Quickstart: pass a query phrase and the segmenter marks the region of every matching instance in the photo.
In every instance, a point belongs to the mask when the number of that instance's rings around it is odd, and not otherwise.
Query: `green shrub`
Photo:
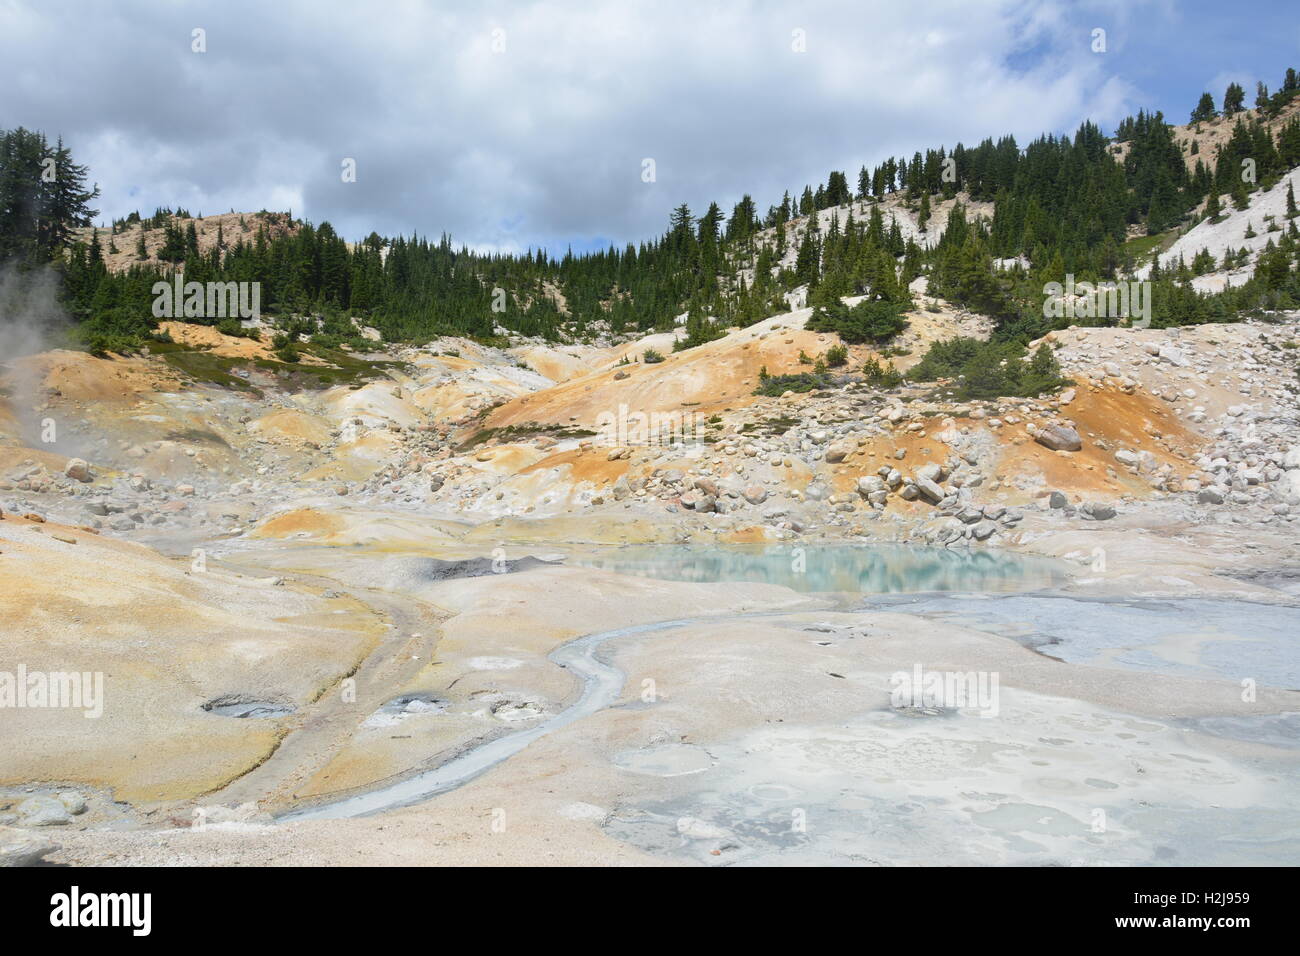
[[[836,332],[846,343],[882,343],[887,342],[906,328],[908,322],[902,317],[907,308],[907,303],[884,300],[873,300],[867,299],[852,307],[837,303],[817,308],[806,325],[807,329],[820,332]]]
[[[827,367],[832,368],[837,368],[845,366],[848,361],[848,351],[846,346],[841,344],[833,346],[827,350],[824,360]]]
[[[237,318],[226,318],[218,321],[216,325],[217,330],[227,336],[260,340],[260,331],[256,328],[245,328]]]
[[[101,356],[111,353],[125,354],[138,351],[154,333],[156,323],[148,312],[123,306],[103,310],[76,327],[75,336],[91,354]]]
[[[958,380],[957,394],[960,399],[990,399],[1002,397],[1029,397],[1051,391],[1070,383],[1061,377],[1059,364],[1053,352],[1045,343],[1041,344],[1030,359],[1025,361],[1025,347],[1017,342],[984,342],[975,339],[958,338],[934,343],[921,361],[912,369],[910,377],[915,381],[933,381],[940,378],[954,378]]]
[[[655,364],[663,362],[665,358],[662,354],[653,348],[649,348],[642,354],[642,362],[645,364]]]
[[[875,387],[884,388],[892,388],[901,385],[904,380],[902,373],[897,370],[891,361],[884,366],[873,356],[863,365],[862,372],[867,383]]]
[[[934,342],[918,364],[912,367],[910,375],[912,380],[927,382],[942,378],[954,378],[961,374],[962,368],[987,344],[978,339],[957,337],[949,340],[942,340]]]
[[[772,376],[763,379],[753,394],[767,396],[779,396],[787,391],[800,392],[806,392],[829,387],[832,383],[829,377],[824,374],[804,372],[795,374]]]

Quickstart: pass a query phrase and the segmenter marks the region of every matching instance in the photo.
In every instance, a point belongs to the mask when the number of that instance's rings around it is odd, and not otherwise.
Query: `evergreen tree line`
[[[113,223],[106,239],[111,253],[119,233],[134,224],[163,230],[163,245],[151,254],[141,240],[126,271],[109,272],[99,232],[79,243],[72,236],[98,213],[88,207],[98,193],[61,143],[51,148],[42,133],[0,130],[0,259],[63,263],[69,306],[92,334],[124,341],[150,334],[153,284],[183,271],[186,281],[260,282],[264,310],[274,313],[357,315],[392,340],[423,340],[442,333],[491,338],[501,329],[553,339],[571,333],[581,336],[598,321],[616,334],[675,329],[677,316],[687,315],[683,346],[696,345],[785,309],[784,293],[806,284],[818,325],[855,341],[882,341],[911,303],[907,283],[927,273],[932,293],[996,317],[1001,335],[1024,336],[1042,328],[1042,285],[1069,273],[1092,280],[1112,278],[1133,264],[1124,249],[1127,230],[1138,223],[1153,235],[1179,223],[1204,200],[1216,215],[1221,193],[1242,204],[1246,190],[1268,185],[1300,160],[1300,119],[1292,119],[1275,138],[1253,117],[1241,117],[1218,157],[1199,158],[1190,171],[1161,113],[1141,113],[1122,122],[1114,140],[1087,122],[1071,137],[1044,135],[1021,150],[1011,136],[917,153],[860,170],[855,191],[842,171],[760,213],[748,194],[726,216],[715,201],[698,217],[684,203],[671,212],[666,232],[654,240],[555,259],[540,249],[515,255],[477,253],[453,246],[450,236],[385,238],[373,233],[357,244],[346,243],[327,222],[269,231],[267,213],[233,237],[222,234],[205,252],[186,210],[159,209],[147,218],[137,212]],[[970,220],[959,202],[933,249],[905,240],[896,222],[886,223],[878,204],[818,229],[816,211],[904,190],[925,226],[932,197],[953,198],[961,191],[995,205],[991,223]],[[1232,310],[1296,298],[1280,262],[1294,263],[1294,226],[1272,247],[1270,277],[1208,301],[1195,295],[1177,270],[1159,278],[1170,308],[1194,322]],[[860,309],[846,310],[838,300],[851,294],[868,296]],[[1293,70],[1270,100],[1295,93]],[[792,241],[798,242],[792,268],[777,268]],[[1242,160],[1254,162],[1256,182],[1242,179]],[[775,242],[757,240],[762,229],[773,229]]]

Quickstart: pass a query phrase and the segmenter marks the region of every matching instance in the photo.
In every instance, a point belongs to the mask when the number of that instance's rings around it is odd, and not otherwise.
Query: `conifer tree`
[[[1229,117],[1244,110],[1244,90],[1241,85],[1233,82],[1226,89],[1223,100],[1223,114]]]
[[[1190,121],[1193,123],[1207,121],[1216,117],[1218,113],[1215,107],[1212,95],[1208,92],[1204,92],[1201,96],[1196,107],[1191,114]]]
[[[1222,218],[1221,204],[1217,191],[1212,191],[1207,201],[1204,214],[1206,219],[1213,223],[1219,222]]]

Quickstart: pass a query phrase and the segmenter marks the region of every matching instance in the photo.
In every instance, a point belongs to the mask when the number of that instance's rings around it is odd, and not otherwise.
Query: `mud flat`
[[[681,582],[542,561],[509,573],[451,577],[430,573],[423,557],[268,545],[260,557],[269,568],[288,564],[342,581],[351,598],[380,594],[404,607],[416,601],[442,612],[432,655],[347,718],[348,730],[290,787],[271,786],[244,816],[205,825],[106,830],[60,828],[57,860],[245,864],[410,863],[941,864],[1300,863],[1300,841],[1286,824],[1297,812],[1295,645],[1297,610],[1282,591],[1266,606],[1263,587],[1227,579],[1202,607],[1171,597],[1141,599],[1117,584],[1135,569],[1120,546],[1099,582],[1078,574],[1060,589],[829,597],[772,584]],[[895,707],[895,674],[926,670],[997,675],[996,712],[984,706]],[[1192,580],[1197,568],[1169,561],[1164,576]],[[1070,543],[1044,538],[1042,551],[1059,552]],[[1253,699],[1243,699],[1242,681],[1253,681]]]

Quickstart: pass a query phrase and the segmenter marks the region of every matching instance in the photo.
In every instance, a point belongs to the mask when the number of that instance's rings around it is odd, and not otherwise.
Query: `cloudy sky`
[[[205,213],[275,209],[331,223],[345,236],[448,232],[471,247],[513,250],[543,245],[555,252],[642,240],[663,231],[671,207],[687,201],[698,214],[713,199],[727,211],[747,191],[762,209],[834,168],[850,171],[919,149],[1013,132],[1021,143],[1044,131],[1068,131],[1089,116],[1109,130],[1128,112],[1156,108],[1182,123],[1203,88],[1220,97],[1228,80],[1277,86],[1287,65],[1300,66],[1300,25],[1292,0],[1253,4],[1138,0],[855,0],[798,3],[610,0],[606,2],[413,2],[112,0],[0,0],[0,127],[25,126],[63,137],[103,190],[99,205],[104,219],[164,205]],[[355,160],[356,182],[342,181],[345,159]],[[1096,29],[1104,29],[1105,52],[1094,52]],[[654,182],[643,181],[646,159],[654,160]]]

